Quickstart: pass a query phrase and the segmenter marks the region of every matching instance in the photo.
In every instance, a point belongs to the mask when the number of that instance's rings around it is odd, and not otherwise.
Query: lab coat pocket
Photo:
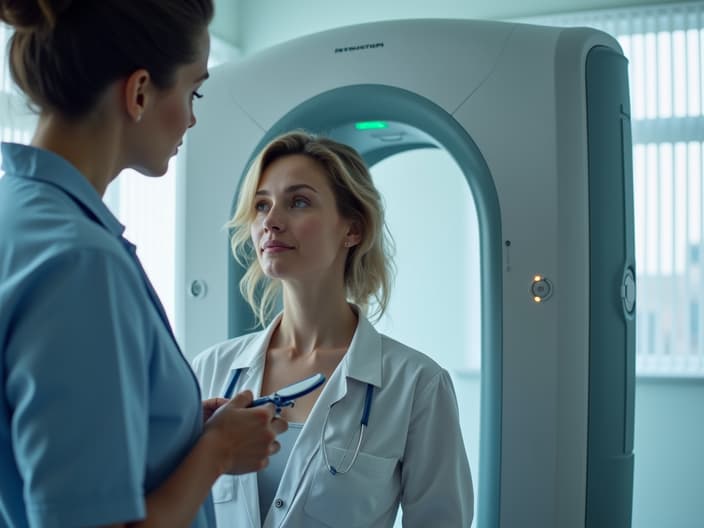
[[[221,503],[235,500],[236,496],[237,477],[233,475],[223,474],[215,482],[212,488],[213,503]]]
[[[307,514],[330,526],[361,527],[369,526],[371,521],[387,511],[392,504],[398,500],[399,486],[396,469],[398,461],[394,458],[380,457],[360,452],[348,473],[332,475],[325,464],[321,453],[318,453],[318,459],[304,508]],[[327,446],[330,464],[345,468],[354,455],[354,451]]]

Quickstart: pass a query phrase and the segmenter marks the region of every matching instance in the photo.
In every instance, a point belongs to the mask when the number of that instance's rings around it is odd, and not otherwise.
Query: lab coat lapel
[[[371,384],[377,387],[381,387],[381,336],[364,316],[360,314],[358,325],[348,350],[343,359],[335,370],[312,410],[297,442],[303,450],[305,445],[309,452],[300,452],[297,458],[306,460],[306,465],[318,449],[323,423],[331,407],[347,395],[349,388],[349,380],[355,380],[365,384]]]
[[[377,387],[381,387],[382,378],[381,337],[371,324],[363,315],[359,315],[358,325],[348,350],[343,359],[334,372],[313,408],[299,437],[297,445],[308,446],[308,453],[299,453],[299,458],[304,458],[308,461],[317,451],[324,421],[331,407],[347,395],[349,388],[349,380],[355,380],[364,384],[371,384]]]
[[[237,370],[241,371],[234,393],[247,389],[252,391],[254,398],[261,396],[261,390],[266,353],[272,334],[282,315],[278,315],[255,339],[248,348],[233,361],[230,374],[226,380],[227,384]],[[238,493],[242,494],[250,523],[252,528],[261,526],[257,474],[252,472],[238,477],[239,488]]]
[[[347,377],[354,379],[364,384],[370,384],[380,388],[382,385],[382,340],[381,336],[372,325],[364,316],[360,315],[357,329],[344,360],[347,365]]]
[[[280,321],[281,315],[279,315],[263,330],[256,335],[251,343],[246,348],[242,349],[232,361],[229,372],[224,380],[219,394],[224,395],[233,377],[237,371],[241,371],[234,389],[233,395],[245,389],[251,390],[255,399],[260,396],[266,353],[273,332]]]

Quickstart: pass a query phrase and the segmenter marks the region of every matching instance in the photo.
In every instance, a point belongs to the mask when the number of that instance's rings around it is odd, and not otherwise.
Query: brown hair
[[[240,283],[241,292],[253,310],[259,323],[263,326],[272,314],[276,297],[280,290],[280,281],[267,278],[260,266],[252,247],[250,235],[250,227],[256,213],[254,208],[256,192],[262,175],[268,166],[276,160],[289,155],[298,154],[304,155],[318,162],[326,172],[340,216],[358,222],[362,233],[362,239],[358,245],[350,248],[344,270],[344,279],[348,299],[353,302],[365,313],[369,312],[370,301],[374,301],[370,317],[375,318],[382,316],[388,304],[394,271],[393,256],[393,241],[385,223],[382,199],[361,156],[351,147],[328,138],[297,130],[278,136],[266,145],[253,161],[240,188],[235,214],[227,226],[232,229],[231,245],[234,256],[247,269]]]
[[[176,67],[196,60],[198,38],[206,29],[214,14],[213,0],[0,0],[0,20],[14,27],[15,31],[8,46],[10,71],[13,79],[39,111],[55,111],[68,118],[80,117],[90,111],[109,84],[141,68],[146,69],[157,87],[168,88],[172,83]]]

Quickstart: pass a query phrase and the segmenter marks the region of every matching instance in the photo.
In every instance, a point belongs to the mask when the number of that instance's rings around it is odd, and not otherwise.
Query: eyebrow
[[[210,75],[207,71],[200,76],[200,77],[195,80],[195,83],[201,82],[206,80],[208,79]]]
[[[297,184],[289,186],[285,189],[285,193],[293,193],[303,189],[307,189],[317,194],[317,190],[311,186],[307,184]],[[271,193],[267,190],[259,190],[254,194],[259,195],[270,195]]]

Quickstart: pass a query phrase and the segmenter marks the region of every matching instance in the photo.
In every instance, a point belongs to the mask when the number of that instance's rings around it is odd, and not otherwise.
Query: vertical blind
[[[637,319],[637,371],[639,375],[704,376],[704,326],[701,319],[704,302],[704,283],[702,273],[704,243],[702,237],[704,222],[703,210],[704,126],[704,2],[683,3],[576,13],[528,19],[523,21],[560,26],[585,26],[600,29],[616,37],[629,61],[634,177],[636,263],[638,278]]]
[[[3,52],[0,56],[0,141],[4,141],[24,143],[29,141],[36,121],[35,115],[31,112],[26,103],[12,83],[8,70],[6,44],[10,36],[10,32],[8,27],[0,22],[0,42]]]

